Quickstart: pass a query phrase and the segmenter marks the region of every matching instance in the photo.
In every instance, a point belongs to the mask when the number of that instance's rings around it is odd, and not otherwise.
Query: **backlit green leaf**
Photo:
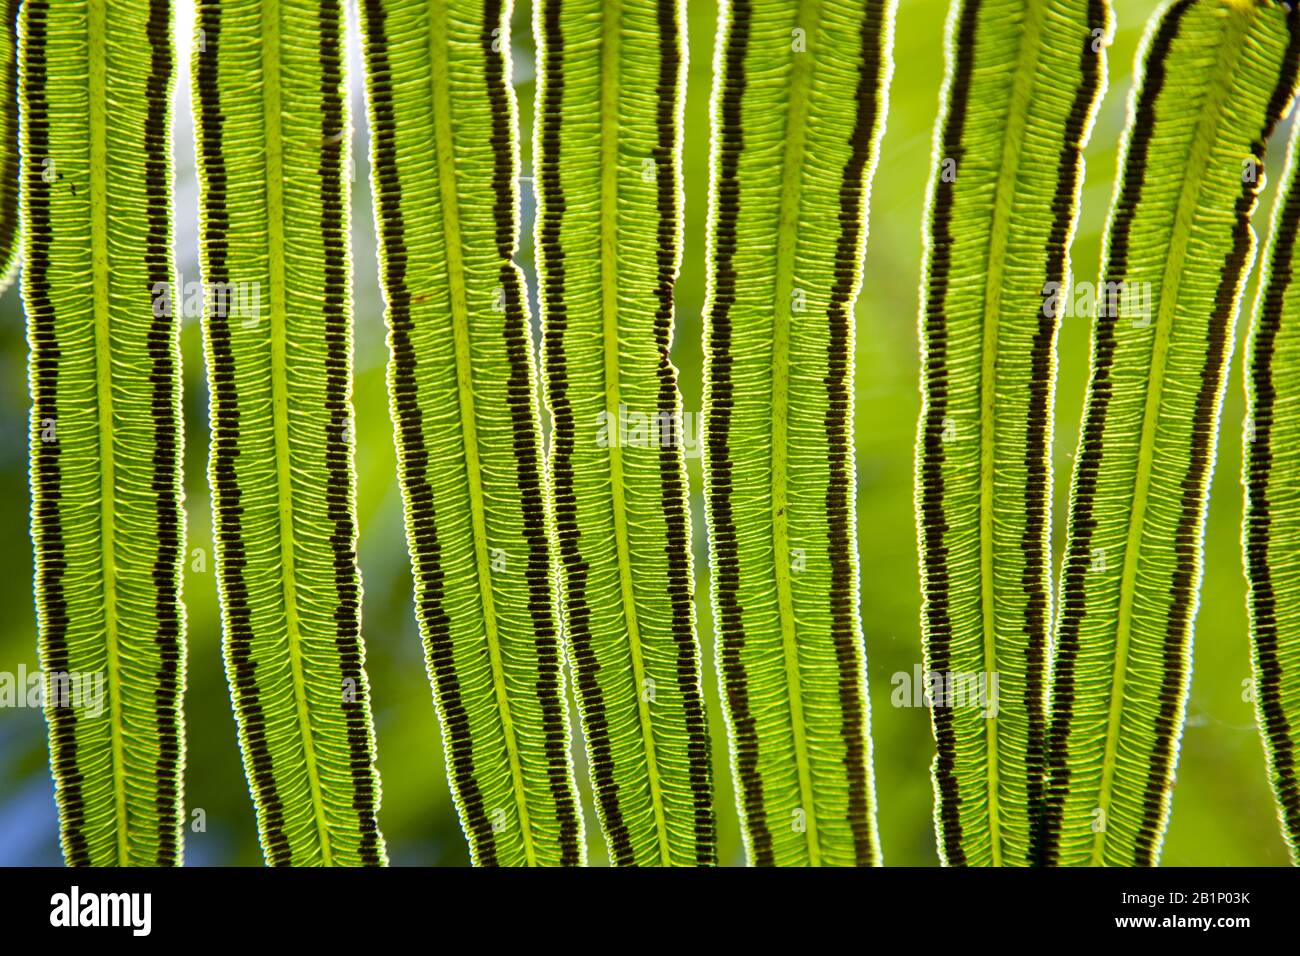
[[[226,665],[264,853],[271,865],[380,865],[387,859],[377,820],[380,795],[360,625],[361,585],[356,560],[352,415],[352,314],[348,233],[350,120],[347,109],[343,3],[334,0],[199,0],[193,68],[205,299],[204,327],[212,434],[210,468]]]
[[[764,0],[724,2],[715,63],[705,342],[704,468],[718,665],[730,735],[734,779],[747,849],[755,865],[878,863],[865,662],[859,605],[853,440],[854,303],[861,283],[868,190],[883,126],[888,81],[893,4],[879,0],[850,4]]]
[[[178,591],[184,532],[180,479],[181,447],[178,323],[172,304],[170,108],[174,64],[170,0],[33,0],[22,5],[20,44],[23,155],[21,183],[26,250],[23,291],[30,341],[32,534],[36,550],[36,587],[45,701],[64,855],[70,865],[175,865],[181,861],[184,649],[184,614]]]
[[[580,865],[585,859],[583,827],[573,776],[547,492],[542,456],[534,354],[523,277],[515,262],[519,201],[516,104],[508,73],[510,4],[499,0],[368,0],[362,4],[372,142],[372,166],[391,354],[389,384],[419,622],[444,740],[450,782],[474,862],[483,865]]]
[[[1081,156],[1105,74],[1102,50],[1110,24],[1105,0],[959,0],[951,10],[944,114],[935,135],[922,316],[923,398],[917,453],[917,509],[924,598],[923,633],[937,753],[934,768],[938,849],[948,865],[1027,864],[1032,823],[1041,809],[1050,598],[1051,447],[1057,328],[1066,305],[1074,305],[1069,255],[1083,170]]]
[[[539,63],[535,136],[538,252],[546,395],[553,422],[549,462],[565,601],[565,627],[599,814],[613,862],[623,864],[711,864],[716,844],[708,731],[700,680],[680,396],[671,357],[674,285],[680,260],[682,189],[679,165],[685,51],[681,0],[540,0],[535,13]]]

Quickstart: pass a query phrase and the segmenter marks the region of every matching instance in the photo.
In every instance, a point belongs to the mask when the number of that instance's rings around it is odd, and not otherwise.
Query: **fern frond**
[[[917,447],[917,508],[924,602],[922,619],[927,673],[937,679],[930,704],[937,749],[934,770],[938,845],[948,865],[1027,864],[1031,824],[1041,807],[1050,596],[1051,432],[1059,307],[1071,291],[1069,251],[1082,175],[1082,155],[1105,76],[1102,50],[1110,24],[1106,0],[957,0],[950,11],[944,115],[936,131],[922,316],[923,400]]]
[[[357,568],[351,397],[352,325],[348,232],[350,119],[347,111],[342,0],[199,0],[193,75],[201,196],[201,237],[205,290],[204,328],[212,434],[210,470],[227,673],[265,857],[272,865],[380,865],[386,850],[376,821],[380,797],[360,623],[361,585]]]
[[[519,227],[516,102],[509,80],[510,3],[498,0],[364,0],[362,10],[372,141],[372,165],[390,346],[389,386],[416,594],[416,608],[444,739],[449,779],[474,862],[481,865],[582,864],[586,847],[569,752],[570,741],[532,340],[523,277],[513,260]]]
[[[184,618],[179,589],[184,527],[182,506],[179,325],[172,304],[170,104],[174,65],[170,0],[32,0],[23,4],[20,25],[20,90],[23,121],[21,187],[26,250],[23,291],[30,341],[32,534],[36,552],[36,592],[50,749],[65,860],[71,865],[171,865],[180,864],[183,748]]]
[[[0,24],[0,93],[3,97],[3,107],[0,111],[0,149],[4,150],[0,160],[0,293],[8,288],[18,272],[21,234],[20,199],[20,151],[19,68],[17,42],[18,20],[21,0],[4,0],[0,10],[3,20]]]
[[[1293,133],[1286,171],[1261,269],[1262,280],[1247,345],[1245,376],[1247,403],[1243,464],[1244,506],[1243,540],[1253,652],[1254,698],[1282,828],[1293,862],[1300,866],[1300,781],[1295,758],[1300,746],[1300,611],[1296,601],[1296,583],[1300,578],[1300,458],[1300,288],[1296,242],[1300,221],[1300,187],[1297,183],[1300,140]]]
[[[853,440],[854,303],[861,283],[868,191],[882,129],[889,74],[893,3],[823,4],[785,0],[735,0],[722,5],[716,49],[705,337],[704,468],[719,665],[742,828],[751,861],[759,865],[879,863],[875,824],[866,675],[858,592]]]
[[[1300,42],[1299,14],[1289,6],[1264,0],[1182,0],[1165,8],[1148,29],[1105,246],[1103,280],[1114,301],[1101,303],[1093,329],[1092,368],[1074,474],[1054,660],[1045,811],[1034,854],[1041,863],[1147,865],[1157,861],[1166,823],[1190,676],[1190,642],[1202,567],[1203,531],[1225,374],[1243,279],[1253,256],[1254,236],[1250,223],[1259,187],[1266,140],[1294,97]]]
[[[710,864],[717,861],[710,744],[701,688],[680,398],[671,357],[674,285],[680,263],[682,190],[680,161],[685,50],[682,0],[541,0],[535,10],[538,62],[535,150],[538,249],[546,399],[553,421],[549,461],[564,598],[565,628],[598,809],[612,861],[619,864]]]

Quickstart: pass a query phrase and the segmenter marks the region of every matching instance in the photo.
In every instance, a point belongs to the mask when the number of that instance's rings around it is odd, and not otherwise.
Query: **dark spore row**
[[[561,17],[562,0],[546,0],[541,12],[545,43],[545,81],[539,122],[543,151],[537,173],[540,189],[540,229],[537,247],[547,313],[545,344],[549,402],[553,420],[550,452],[557,542],[564,571],[566,622],[578,697],[583,706],[593,787],[603,823],[611,861],[620,866],[635,863],[630,832],[624,820],[616,781],[607,709],[598,675],[600,666],[593,644],[587,588],[589,564],[581,552],[573,463],[577,426],[568,393],[569,381],[566,341],[569,315],[565,292],[566,266],[561,234],[567,204],[560,169],[563,116],[565,46]]]
[[[485,0],[480,42],[492,119],[493,174],[495,234],[500,263],[499,284],[505,295],[505,324],[502,331],[511,373],[507,390],[507,402],[512,418],[517,471],[517,488],[522,508],[528,553],[526,576],[538,658],[537,698],[541,702],[549,782],[560,829],[559,840],[563,865],[579,865],[582,854],[581,827],[571,783],[568,752],[569,736],[564,707],[560,648],[550,576],[550,552],[533,397],[528,325],[521,279],[513,259],[517,227],[514,193],[516,172],[509,90],[504,53],[494,49],[501,31],[507,30],[502,0]]]
[[[345,718],[350,770],[354,787],[353,803],[361,836],[359,855],[364,866],[383,865],[377,817],[377,793],[360,630],[360,611],[350,447],[346,434],[350,418],[349,394],[352,359],[348,307],[349,277],[346,194],[342,177],[346,130],[342,38],[343,12],[339,0],[322,0],[319,9],[321,80],[321,153],[318,171],[321,188],[320,228],[325,252],[323,302],[326,381],[325,410],[329,417],[326,436],[325,460],[327,469],[326,511],[334,527],[331,541],[337,601],[334,617],[336,629],[335,640],[344,685],[352,690],[340,702]]]
[[[926,298],[924,379],[927,402],[921,453],[920,505],[927,622],[928,669],[945,674],[950,668],[952,626],[949,614],[950,573],[945,535],[949,529],[944,509],[943,440],[948,409],[948,389],[946,300],[952,263],[954,183],[943,176],[936,177],[930,229],[931,247]],[[941,837],[945,862],[952,866],[966,865],[960,814],[960,793],[955,769],[956,741],[951,708],[935,707],[932,711],[937,749],[935,771]],[[956,39],[956,66],[942,141],[942,157],[961,165],[980,5],[979,0],[971,0],[963,6]]]
[[[675,159],[678,146],[677,111],[681,94],[680,83],[682,38],[675,0],[658,0],[659,74],[656,88],[658,141],[655,152],[658,224],[655,338],[659,353],[657,372],[659,386],[656,422],[670,423],[671,434],[660,442],[659,461],[668,555],[668,594],[672,610],[671,631],[677,652],[677,680],[685,714],[689,779],[694,809],[695,861],[699,866],[716,864],[716,831],[708,724],[699,681],[698,647],[693,620],[694,591],[690,562],[688,496],[680,448],[680,411],[677,375],[670,356],[674,313],[674,292],[680,253]]]
[[[19,106],[19,71],[17,46],[14,42],[21,0],[6,0],[3,13],[12,46],[9,52],[11,59],[10,68],[0,80],[0,95],[4,96],[7,128],[13,141],[7,144],[0,174],[3,178],[0,188],[0,271],[9,263],[18,251],[20,224],[19,195],[21,168],[20,150],[16,147],[20,121]]]
[[[764,812],[762,779],[758,772],[759,738],[749,704],[748,677],[743,660],[745,629],[739,594],[741,572],[737,530],[732,503],[734,486],[731,441],[733,393],[731,348],[733,331],[730,308],[735,304],[738,278],[734,262],[740,213],[739,165],[744,146],[743,103],[747,81],[745,60],[749,44],[752,9],[751,0],[734,0],[725,48],[718,119],[714,251],[714,289],[708,324],[709,363],[707,445],[709,453],[710,493],[708,499],[713,539],[713,570],[721,664],[731,721],[738,791],[745,817],[745,828],[755,866],[771,866],[775,861],[771,835]]]
[[[853,383],[850,368],[853,347],[853,307],[860,266],[859,250],[864,226],[864,180],[873,149],[881,105],[882,37],[887,29],[884,0],[872,0],[866,6],[860,32],[861,46],[856,123],[849,141],[851,152],[841,175],[839,220],[840,228],[835,257],[835,280],[826,314],[829,325],[826,428],[829,472],[826,500],[832,634],[838,668],[838,688],[842,711],[841,733],[849,785],[848,817],[858,866],[876,863],[877,850],[872,826],[867,758],[866,704],[862,690],[863,647],[858,635],[854,573],[856,545],[850,532],[854,526],[851,411]]]
[[[158,845],[155,863],[161,866],[180,862],[180,771],[182,759],[181,712],[182,623],[177,597],[182,528],[178,490],[180,470],[180,426],[178,400],[177,328],[173,310],[155,310],[147,342],[151,365],[151,412],[154,428],[151,492],[155,495],[157,552],[153,572],[159,665],[155,675],[155,718],[159,751],[154,771],[157,788],[155,803]],[[145,200],[147,223],[145,264],[149,294],[172,285],[173,271],[170,217],[170,110],[168,102],[172,82],[174,51],[171,33],[171,0],[151,0],[147,30],[151,59],[147,90],[147,110],[143,133],[145,164]]]
[[[54,230],[51,203],[52,183],[45,181],[45,161],[50,155],[50,114],[46,94],[49,3],[44,0],[27,0],[25,11],[25,73],[23,79],[26,151],[23,158],[27,192],[27,242],[25,272],[25,303],[30,325],[33,404],[32,480],[33,484],[32,525],[40,558],[36,570],[44,667],[48,673],[71,671],[68,640],[69,614],[65,593],[66,547],[60,513],[61,483],[60,447],[56,441],[41,441],[45,421],[58,422],[58,370],[61,358],[50,274]],[[76,710],[71,707],[48,707],[51,764],[57,787],[65,859],[69,866],[89,866],[92,861],[85,828],[86,811],[76,734]]]
[[[1256,692],[1283,818],[1293,846],[1300,838],[1300,782],[1297,773],[1293,728],[1282,700],[1283,665],[1279,652],[1278,604],[1270,564],[1273,504],[1270,498],[1273,482],[1273,431],[1278,399],[1274,378],[1274,361],[1278,336],[1285,318],[1285,304],[1294,276],[1297,231],[1300,227],[1300,188],[1293,182],[1273,231],[1274,245],[1255,336],[1253,357],[1248,371],[1254,397],[1252,412],[1254,439],[1248,444],[1246,478],[1249,491],[1249,509],[1246,516],[1246,557],[1251,589],[1254,642],[1258,671]]]
[[[1167,618],[1163,651],[1163,678],[1159,696],[1160,709],[1156,719],[1156,742],[1150,757],[1133,865],[1154,866],[1159,847],[1169,777],[1172,770],[1187,671],[1187,643],[1196,596],[1196,575],[1202,541],[1201,532],[1213,453],[1218,408],[1239,285],[1252,249],[1251,216],[1257,201],[1259,180],[1244,177],[1236,204],[1232,246],[1222,265],[1195,405],[1188,469],[1182,484],[1179,520],[1174,539],[1176,565],[1171,588],[1173,598]],[[1257,168],[1263,168],[1266,143],[1294,97],[1300,52],[1300,10],[1288,7],[1289,40],[1278,79],[1266,111],[1264,124],[1250,148]]]

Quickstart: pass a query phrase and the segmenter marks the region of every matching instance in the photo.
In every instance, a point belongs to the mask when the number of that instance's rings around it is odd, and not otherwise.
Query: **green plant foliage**
[[[474,862],[481,865],[577,865],[586,861],[583,828],[569,752],[570,738],[532,340],[523,277],[513,260],[518,232],[518,156],[515,100],[507,71],[510,60],[509,3],[498,0],[368,0],[362,6],[372,138],[372,166],[390,346],[389,386],[416,594],[416,607],[444,740],[449,778]]]
[[[342,0],[200,0],[193,65],[205,299],[204,329],[212,434],[210,470],[226,665],[264,853],[269,864],[380,865],[387,858],[376,818],[380,796],[360,626],[361,585],[356,564],[351,388],[352,326],[348,229],[350,121],[347,108]]]
[[[5,0],[0,9],[3,20],[0,24],[0,94],[3,98],[3,107],[0,111],[0,139],[4,152],[0,159],[0,293],[11,284],[18,271],[21,232],[19,209],[20,174],[18,63],[17,48],[17,31],[20,0]]]
[[[680,171],[682,88],[685,67],[682,0],[540,0],[535,9],[539,70],[534,141],[544,380],[553,425],[548,463],[564,587],[564,620],[598,810],[611,858],[617,864],[711,864],[717,860],[708,728],[701,689],[680,397],[670,353],[673,327],[673,288],[680,262],[682,190]]]
[[[876,0],[860,4],[807,4],[783,0],[736,0],[724,7],[719,27],[714,96],[705,342],[704,471],[712,569],[712,599],[738,803],[750,860],[757,865],[821,864],[862,865],[878,862],[865,661],[859,606],[853,447],[853,315],[866,239],[866,205],[887,96],[893,4]]]
[[[170,106],[174,61],[169,0],[99,0],[52,2],[24,2],[20,28],[20,96],[24,120],[21,183],[25,233],[30,237],[23,283],[30,342],[32,535],[36,550],[36,589],[51,764],[56,785],[64,857],[70,865],[174,865],[181,861],[183,630],[179,577],[184,531],[180,484],[181,445],[178,324],[172,312]]]
[[[1103,289],[1115,289],[1114,303],[1100,305],[1093,329],[1092,369],[1074,475],[1054,658],[1045,814],[1035,842],[1035,857],[1043,863],[1149,865],[1157,861],[1165,828],[1190,676],[1190,643],[1202,565],[1202,537],[1226,367],[1243,278],[1253,257],[1252,217],[1266,140],[1294,97],[1300,42],[1300,14],[1283,4],[1251,0],[1183,0],[1167,7],[1148,29],[1104,251]]]
[[[1297,777],[1296,752],[1300,747],[1300,625],[1296,616],[1295,591],[1300,569],[1300,504],[1296,471],[1300,449],[1300,308],[1296,240],[1300,222],[1300,187],[1297,182],[1299,140],[1293,135],[1281,197],[1275,208],[1271,232],[1263,260],[1261,287],[1247,344],[1245,384],[1247,405],[1243,463],[1245,498],[1243,539],[1254,664],[1254,698],[1284,835],[1294,863],[1300,864],[1300,781]]]
[[[927,672],[937,675],[931,711],[937,748],[933,771],[940,856],[949,865],[1027,864],[1031,823],[1040,809],[1050,613],[1051,439],[1058,321],[1071,287],[1069,252],[1082,176],[1082,155],[1105,76],[1103,49],[1110,23],[1106,0],[959,0],[950,16],[945,109],[936,132],[921,323],[923,404],[917,447],[917,509],[924,606],[922,618]]]

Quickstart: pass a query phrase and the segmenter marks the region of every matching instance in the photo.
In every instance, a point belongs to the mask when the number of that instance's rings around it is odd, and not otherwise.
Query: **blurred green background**
[[[887,125],[874,186],[865,285],[857,310],[857,449],[862,601],[869,664],[880,833],[887,865],[935,865],[929,766],[934,752],[927,710],[890,707],[890,676],[920,663],[918,586],[912,488],[914,428],[919,409],[917,331],[922,219],[943,63],[946,0],[901,0],[895,36],[895,69]],[[466,865],[468,855],[447,790],[439,733],[414,617],[384,378],[386,349],[368,185],[367,142],[354,21],[352,56],[356,164],[354,221],[360,557],[365,583],[364,621],[383,787],[381,823],[394,865]],[[1242,684],[1251,674],[1239,542],[1241,512],[1240,445],[1243,397],[1240,354],[1232,367],[1208,525],[1206,572],[1196,630],[1194,678],[1164,865],[1283,865],[1287,861],[1265,775],[1262,749]],[[187,496],[190,558],[184,582],[188,629],[186,804],[205,811],[206,831],[187,832],[186,861],[192,865],[256,865],[261,859],[222,667],[205,468],[207,400],[198,319],[186,318],[184,328]],[[0,625],[0,671],[37,668],[28,525],[26,344],[20,297],[15,287],[0,301],[0,603],[11,610]],[[715,0],[689,0],[690,69],[686,114],[686,231],[684,264],[677,290],[676,357],[687,411],[699,411],[710,78],[717,6]],[[0,710],[0,865],[58,864],[57,826],[41,713],[21,708]],[[1073,251],[1077,279],[1095,280],[1136,47],[1152,0],[1116,0],[1117,30],[1109,54],[1109,86],[1088,151],[1082,216]],[[744,863],[717,695],[698,457],[690,460],[701,634],[712,714],[722,863]],[[1067,317],[1061,331],[1055,463],[1057,496],[1054,541],[1059,556],[1067,487],[1087,373],[1089,320]],[[186,74],[182,65],[177,97],[177,256],[183,282],[198,282],[196,190]],[[514,19],[515,76],[521,105],[524,175],[530,175],[533,80],[530,3],[519,2]],[[1272,207],[1288,122],[1270,148],[1268,184],[1256,222],[1261,227]],[[591,861],[607,861],[577,747]],[[524,182],[525,237],[519,260],[531,271],[532,198]],[[188,38],[193,10],[178,4],[178,31]]]

